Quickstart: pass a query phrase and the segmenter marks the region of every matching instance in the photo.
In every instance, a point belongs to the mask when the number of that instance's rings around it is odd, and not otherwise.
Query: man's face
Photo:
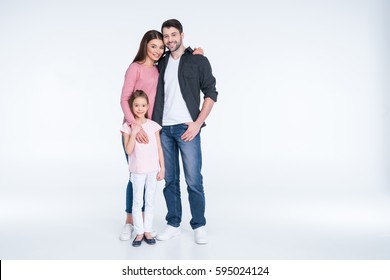
[[[184,33],[180,34],[179,30],[173,27],[169,27],[169,28],[164,27],[163,30],[163,38],[165,46],[172,52],[174,52],[180,48],[182,44],[183,34]]]

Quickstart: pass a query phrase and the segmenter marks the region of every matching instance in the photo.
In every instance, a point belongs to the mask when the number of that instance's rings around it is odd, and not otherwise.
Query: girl
[[[132,213],[135,233],[136,231],[136,236],[132,243],[135,248],[141,245],[142,240],[151,245],[157,243],[151,234],[153,219],[154,196],[157,184],[157,181],[163,180],[165,171],[164,161],[160,138],[160,134],[161,126],[152,120],[148,119],[149,101],[147,94],[141,90],[136,90],[131,95],[129,101],[129,106],[135,120],[131,127],[126,123],[123,124],[121,130],[123,135],[125,151],[129,157],[129,168],[133,191],[133,198]],[[136,139],[136,135],[142,130],[147,135],[148,143],[139,143]],[[144,218],[142,214],[142,209],[145,198]]]

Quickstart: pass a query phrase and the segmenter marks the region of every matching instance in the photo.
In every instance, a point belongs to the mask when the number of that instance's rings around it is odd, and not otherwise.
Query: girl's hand
[[[194,48],[193,55],[204,55],[204,52],[202,48],[200,47],[196,48]]]
[[[165,175],[165,171],[163,168],[161,169],[160,170],[157,174],[157,180],[160,181],[164,179]]]

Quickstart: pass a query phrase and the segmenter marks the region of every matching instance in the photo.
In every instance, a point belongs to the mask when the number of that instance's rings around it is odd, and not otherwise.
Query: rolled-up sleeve
[[[204,98],[208,97],[212,99],[215,103],[216,101],[217,103],[218,93],[216,89],[216,80],[212,73],[212,69],[210,64],[207,58],[205,56],[203,62],[202,60],[200,75],[201,73],[201,90],[204,94]]]

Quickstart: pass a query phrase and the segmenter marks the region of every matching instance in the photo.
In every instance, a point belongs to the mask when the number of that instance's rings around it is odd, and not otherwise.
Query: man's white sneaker
[[[194,230],[194,235],[195,243],[200,244],[207,244],[208,242],[207,234],[204,226],[199,227]]]
[[[134,230],[134,226],[131,224],[125,224],[123,227],[121,232],[119,238],[121,241],[127,241],[131,239],[132,234]]]
[[[167,225],[165,229],[161,232],[157,234],[156,239],[162,241],[168,240],[180,235],[180,230],[178,227],[174,227],[169,225]]]

